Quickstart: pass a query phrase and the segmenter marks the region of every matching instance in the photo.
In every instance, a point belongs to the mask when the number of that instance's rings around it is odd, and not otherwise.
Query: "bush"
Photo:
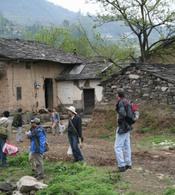
[[[28,163],[28,154],[26,153],[17,153],[17,155],[15,156],[11,156],[8,158],[8,162],[10,166],[23,167],[27,165]]]
[[[163,195],[175,195],[175,188],[170,188],[166,190]]]

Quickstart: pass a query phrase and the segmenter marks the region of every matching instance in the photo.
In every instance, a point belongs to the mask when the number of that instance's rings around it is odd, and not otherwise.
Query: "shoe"
[[[118,171],[121,172],[125,172],[126,171],[126,167],[118,167]]]
[[[132,166],[130,165],[126,165],[125,167],[126,171],[128,169],[132,169]]]

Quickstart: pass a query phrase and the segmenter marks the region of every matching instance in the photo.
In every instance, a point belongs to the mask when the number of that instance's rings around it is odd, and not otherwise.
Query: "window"
[[[27,69],[31,69],[31,63],[30,62],[26,62],[25,67]]]
[[[17,100],[21,100],[22,98],[22,88],[21,87],[17,87],[16,90],[16,94]]]

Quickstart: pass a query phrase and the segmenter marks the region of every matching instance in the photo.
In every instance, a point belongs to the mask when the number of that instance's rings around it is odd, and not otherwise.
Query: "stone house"
[[[138,64],[132,64],[124,68],[120,71],[118,73],[114,74],[108,79],[102,82],[101,84],[104,88],[103,93],[103,102],[116,102],[116,97],[117,89],[124,88],[128,97],[134,101],[147,101],[151,102],[160,103],[175,104],[175,64]]]
[[[85,68],[88,62],[84,63],[84,60],[76,55],[70,53],[66,53],[62,51],[49,46],[45,44],[32,41],[26,41],[15,39],[0,39],[0,102],[1,100],[0,111],[9,110],[14,110],[19,107],[22,107],[26,111],[37,111],[44,108],[51,108],[59,106],[62,103],[68,105],[73,105],[77,106],[79,101],[83,102],[83,94],[78,95],[80,86],[74,78],[69,78],[68,83],[60,82],[59,77],[61,75],[67,71],[72,69],[72,71],[78,69],[83,71]],[[102,98],[102,87],[97,86],[96,79],[99,83],[99,78],[92,77],[94,78],[83,78],[86,84],[82,84],[81,88],[88,88],[84,92],[84,96],[93,92],[94,98],[99,102]],[[82,103],[79,108],[83,109],[84,103]],[[89,71],[95,72],[94,68]],[[68,101],[70,97],[72,101]],[[78,77],[80,76],[76,73]]]

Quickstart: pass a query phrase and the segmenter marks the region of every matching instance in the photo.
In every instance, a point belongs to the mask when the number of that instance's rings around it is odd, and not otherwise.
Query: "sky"
[[[88,13],[93,14],[97,13],[98,10],[99,12],[99,5],[90,3],[86,3],[86,0],[48,0],[48,1],[61,6],[72,11],[77,12],[82,11],[80,12],[84,14]]]

